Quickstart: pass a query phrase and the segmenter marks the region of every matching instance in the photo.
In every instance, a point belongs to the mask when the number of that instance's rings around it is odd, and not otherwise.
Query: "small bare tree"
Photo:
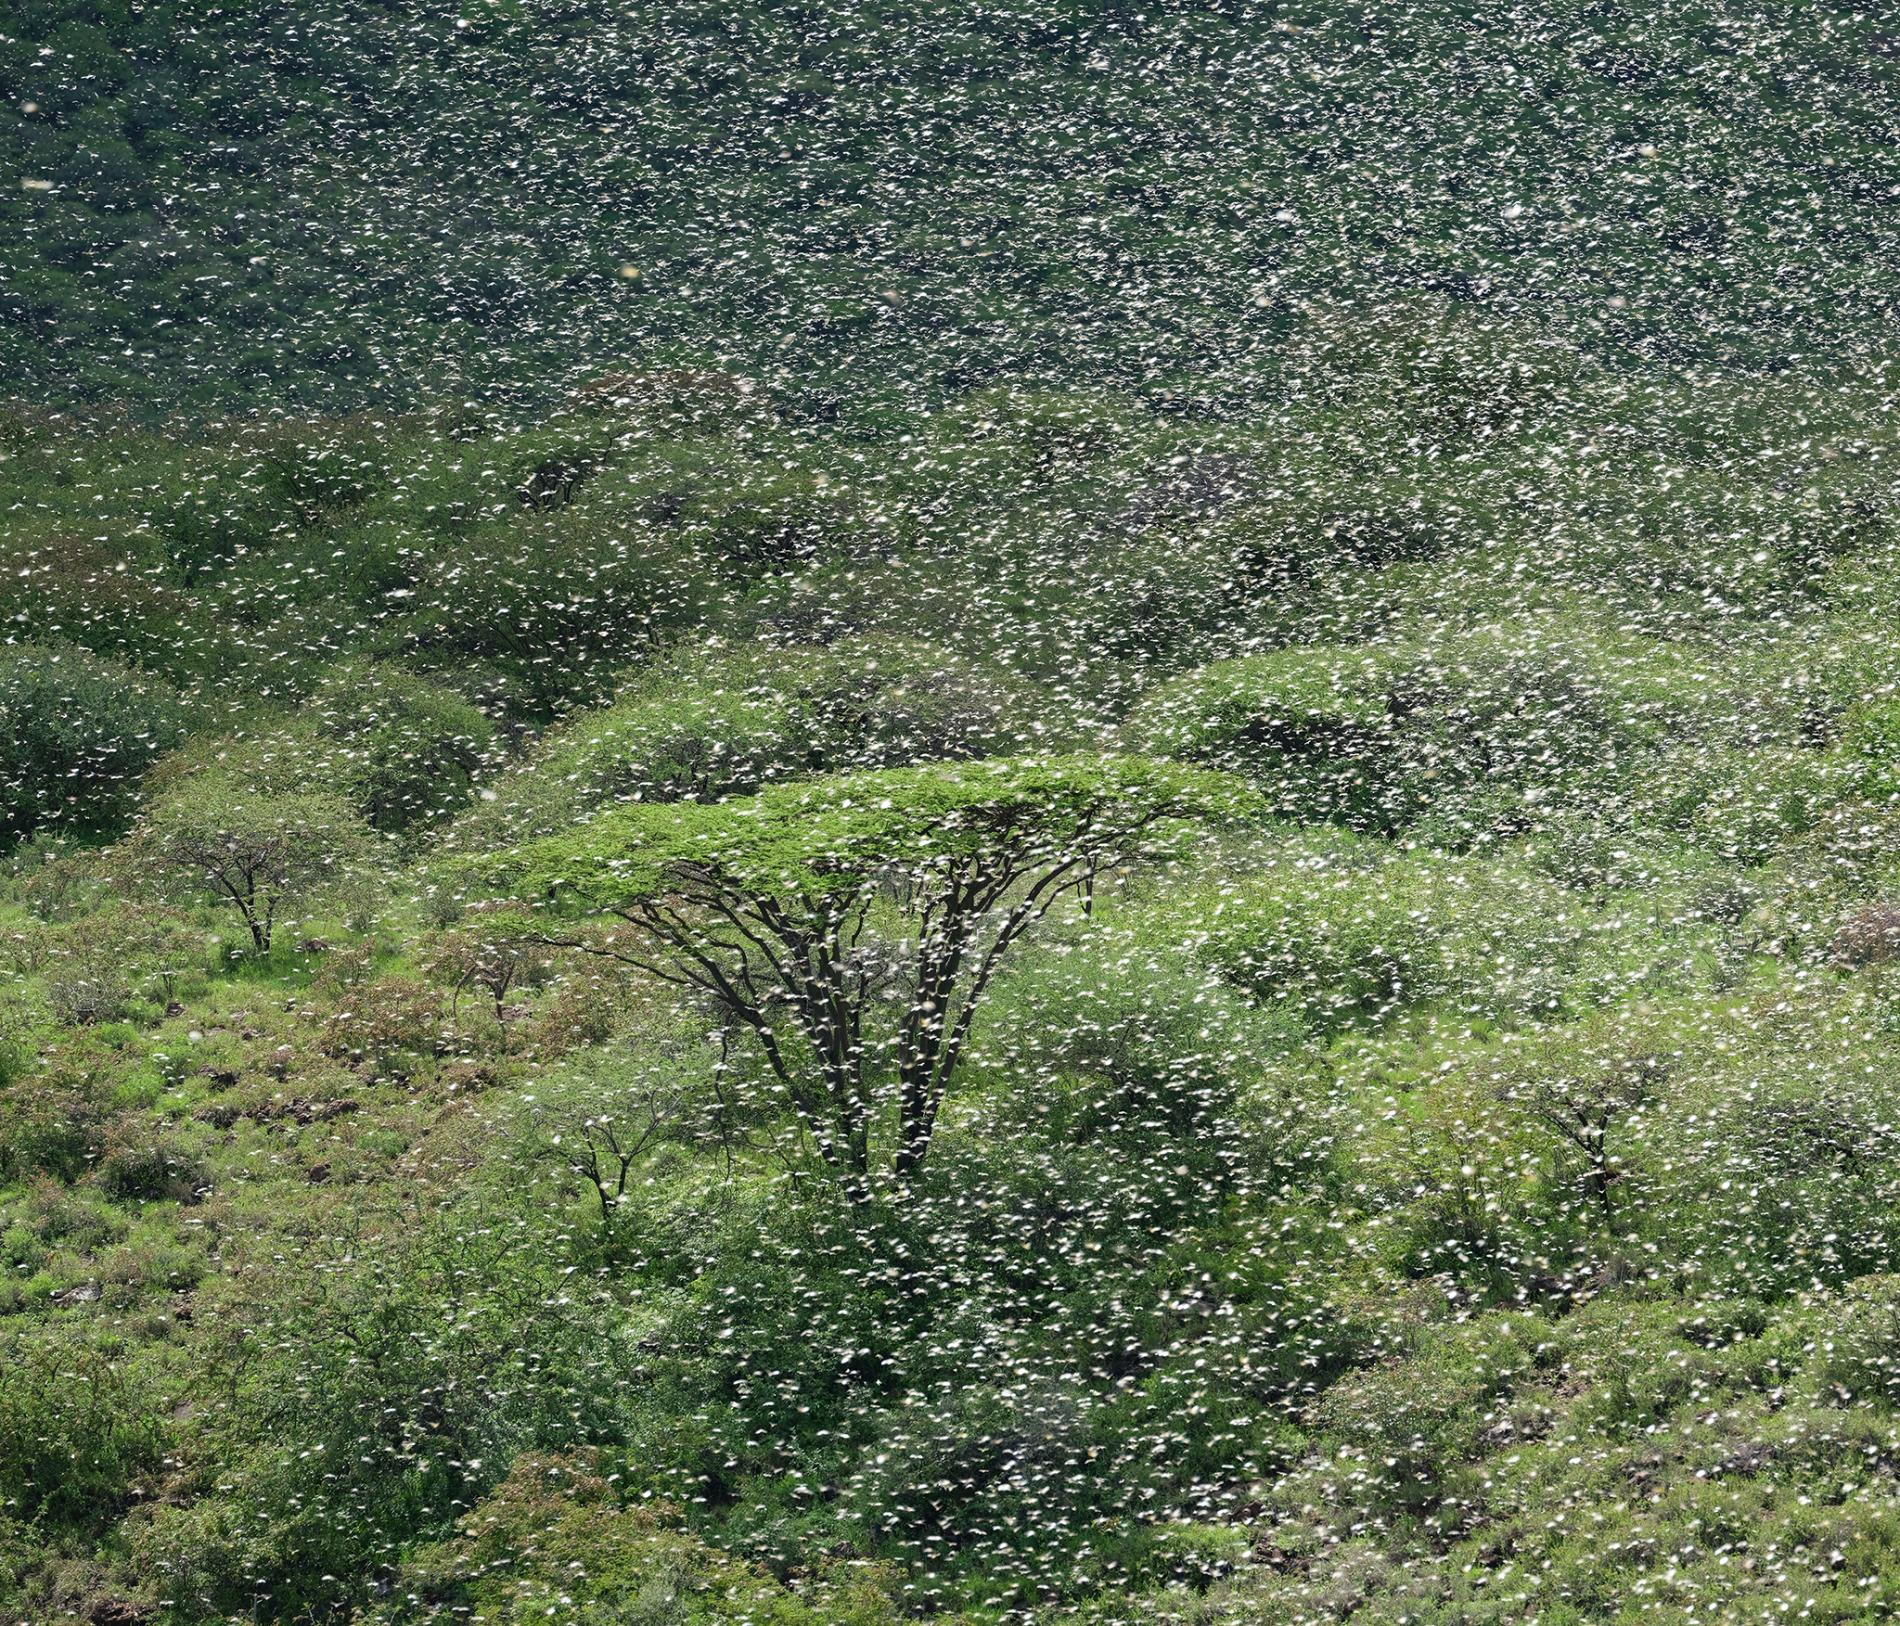
[[[544,969],[550,951],[548,945],[517,911],[478,906],[462,926],[443,935],[436,947],[430,969],[452,984],[452,1012],[458,1024],[460,1000],[464,992],[473,987],[487,996],[497,1025],[506,1030],[509,995]]]
[[[611,1244],[640,1163],[668,1139],[691,1139],[704,1127],[707,1102],[672,1066],[637,1069],[626,1075],[609,1060],[600,1077],[581,1081],[576,1093],[559,1090],[536,1109],[547,1136],[542,1151],[594,1193],[603,1244]]]
[[[1582,1164],[1579,1182],[1582,1192],[1607,1229],[1614,1233],[1618,1217],[1615,1193],[1628,1172],[1613,1143],[1617,1129],[1645,1106],[1666,1072],[1663,1057],[1644,1053],[1610,1059],[1597,1058],[1594,1063],[1537,1073],[1508,1083],[1502,1092]]]
[[[153,808],[127,846],[136,868],[150,877],[205,895],[234,910],[244,923],[255,955],[268,955],[281,912],[334,881],[367,852],[368,832],[344,800],[330,795],[253,793],[218,774],[193,775]]]

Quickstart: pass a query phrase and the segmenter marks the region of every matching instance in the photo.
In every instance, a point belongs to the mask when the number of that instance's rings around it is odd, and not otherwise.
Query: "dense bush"
[[[377,1626],[397,1626],[475,1611],[501,1624],[539,1621],[571,1594],[574,1575],[586,1575],[591,1609],[635,1619],[672,1620],[699,1626],[745,1622],[774,1626],[869,1626],[894,1618],[893,1578],[866,1565],[842,1566],[795,1593],[766,1572],[709,1546],[686,1529],[680,1511],[663,1503],[630,1506],[618,1497],[603,1462],[586,1452],[563,1458],[528,1456],[462,1524],[455,1536],[414,1556],[395,1585],[401,1600],[381,1606],[368,1617]]]
[[[692,623],[719,590],[721,563],[648,536],[632,536],[611,521],[592,521],[580,510],[564,509],[484,524],[455,534],[453,545],[433,547],[413,588],[402,590],[402,613],[379,632],[377,646],[423,670],[462,679],[471,671],[484,674],[494,703],[523,718],[544,718],[566,706],[598,700],[615,670],[654,648],[672,630]]]
[[[343,791],[373,829],[400,833],[442,822],[461,809],[472,796],[475,777],[495,752],[494,730],[482,712],[453,691],[379,663],[347,663],[327,675],[306,704],[321,746],[309,772],[310,788]]]
[[[581,714],[549,732],[528,762],[495,782],[481,808],[457,832],[458,841],[479,847],[554,832],[619,801],[713,801],[786,776],[1007,752],[1012,747],[1049,740],[1035,686],[915,639],[848,639],[829,646],[680,652],[639,677],[609,707]]]
[[[78,1067],[62,1066],[41,1072],[14,1076],[0,1092],[0,1176],[9,1182],[22,1181],[34,1173],[46,1173],[68,1182],[80,1177],[102,1150],[107,1110],[97,1079]]]
[[[135,805],[137,778],[147,765],[181,740],[188,714],[178,697],[162,682],[76,647],[24,645],[0,650],[0,843],[9,844],[43,827],[93,834],[114,832],[126,823]]]
[[[0,1391],[0,1500],[15,1516],[61,1524],[94,1525],[112,1516],[134,1493],[137,1479],[158,1469],[166,1435],[153,1395],[125,1370],[125,1349],[115,1341],[49,1330],[9,1334],[1,1344],[9,1380]]]
[[[505,1475],[516,1451],[583,1447],[610,1429],[626,1380],[627,1352],[612,1352],[600,1304],[562,1289],[566,1274],[544,1239],[511,1215],[461,1210],[408,1236],[380,1230],[373,1259],[342,1263],[296,1292],[246,1304],[244,1330],[224,1345],[211,1379],[227,1400],[211,1427],[230,1481],[216,1507],[165,1509],[142,1536],[185,1608],[227,1612],[263,1595],[276,1607],[336,1613],[374,1576],[394,1576],[406,1544],[420,1531],[445,1530]]]
[[[1622,782],[1658,748],[1694,738],[1717,710],[1707,670],[1669,647],[1552,617],[1464,630],[1412,644],[1298,647],[1217,663],[1165,685],[1142,701],[1126,728],[1139,747],[1244,772],[1260,780],[1283,817],[1333,820],[1390,834],[1430,811],[1433,834],[1459,846],[1496,828],[1521,829],[1539,822],[1546,799],[1579,800]]]
[[[1400,657],[1393,650],[1370,646],[1359,648],[1294,648],[1213,665],[1170,683],[1143,701],[1126,728],[1135,746],[1244,773],[1266,783],[1276,811],[1286,818],[1333,818],[1375,829],[1403,823],[1413,801],[1399,759],[1397,678]]]
[[[1655,934],[1649,910],[1640,900],[1590,900],[1516,866],[1455,857],[1393,853],[1383,845],[1343,839],[1292,840],[1254,874],[1227,885],[1214,907],[1181,912],[1202,957],[1236,988],[1323,1033],[1383,1020],[1414,1006],[1440,1006],[1480,1023],[1520,1022],[1577,1012],[1694,973],[1670,952],[1693,947],[1693,935]]]

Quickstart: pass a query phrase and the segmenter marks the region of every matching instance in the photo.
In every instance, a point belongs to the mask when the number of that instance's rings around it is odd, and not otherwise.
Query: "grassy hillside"
[[[0,365],[26,399],[367,405],[462,389],[539,398],[631,356],[727,366],[768,381],[806,416],[873,420],[1007,377],[1108,384],[1177,408],[1248,410],[1271,385],[1279,343],[1303,299],[1424,289],[1537,325],[1601,354],[1768,371],[1887,349],[1894,290],[1894,35],[1875,7],[1544,0],[1505,8],[1453,4],[852,4],[824,7],[560,0],[77,3],[21,0],[0,39],[6,162]]]
[[[9,406],[0,447],[0,1616],[38,1623],[1092,1623],[1865,1621],[1900,1610],[1900,987],[1900,523],[1888,337],[1891,49],[1879,17],[1819,7],[780,8],[26,6],[0,40],[23,186],[0,195]]]

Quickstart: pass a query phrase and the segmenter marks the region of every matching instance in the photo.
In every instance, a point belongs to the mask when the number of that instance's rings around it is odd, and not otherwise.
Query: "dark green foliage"
[[[1386,648],[1293,648],[1217,664],[1165,685],[1143,701],[1126,728],[1137,747],[1242,773],[1269,785],[1276,813],[1287,818],[1326,819],[1377,827],[1405,822],[1408,786],[1387,781],[1404,778],[1398,728],[1403,702],[1397,682],[1399,659]]]
[[[469,800],[475,776],[494,751],[494,731],[483,713],[454,692],[385,666],[352,662],[327,675],[307,703],[318,735],[330,748],[311,776],[319,785],[344,791],[373,829],[401,833],[447,820]]]
[[[1342,319],[1313,347],[1285,343],[1302,307],[1426,289],[1499,311],[1499,337],[1426,327],[1389,385],[1421,431],[1453,447],[1525,433],[1569,404],[1581,369],[1551,331],[1622,362],[1783,365],[1880,344],[1893,253],[1876,203],[1894,177],[1885,141],[1893,73],[1877,15],[1757,6],[1719,15],[1683,0],[1641,17],[1549,3],[1506,19],[1439,4],[1406,9],[922,12],[853,5],[820,42],[794,16],[707,6],[398,8],[357,0],[312,14],[288,4],[207,18],[174,3],[124,11],[47,0],[21,13],[1,67],[13,107],[6,195],[8,377],[65,399],[275,396],[379,403],[403,385],[559,395],[575,363],[694,370],[735,355],[792,392],[810,419],[860,418],[1001,379],[1127,381],[1172,405],[1248,408],[1276,386],[1290,394],[1314,356],[1363,379],[1367,324]],[[538,118],[517,125],[494,110],[533,102]],[[638,88],[641,118],[609,117]]]
[[[136,780],[147,765],[181,740],[188,715],[179,698],[161,682],[79,648],[25,645],[0,650],[0,844],[8,845],[42,828],[89,834],[113,833],[125,825],[135,804]]]
[[[14,1516],[51,1525],[94,1525],[110,1517],[134,1494],[135,1482],[158,1468],[165,1437],[154,1396],[126,1374],[124,1346],[108,1338],[64,1335],[50,1330],[7,1335],[0,1344],[8,1376],[0,1392],[0,1500]]]

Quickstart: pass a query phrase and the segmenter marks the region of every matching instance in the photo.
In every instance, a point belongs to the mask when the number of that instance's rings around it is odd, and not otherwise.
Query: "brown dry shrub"
[[[619,1029],[628,1004],[626,979],[588,966],[563,976],[537,1012],[529,1048],[535,1054],[550,1058],[605,1041]]]
[[[372,1068],[377,1075],[403,1079],[412,1077],[423,1059],[441,1055],[447,1046],[443,1000],[440,991],[408,976],[389,976],[355,989],[345,1005],[325,1019],[318,1046],[330,1058]]]
[[[1834,943],[1834,955],[1845,964],[1856,966],[1881,964],[1900,956],[1900,902],[1882,900],[1861,908],[1847,918],[1837,932]]]

